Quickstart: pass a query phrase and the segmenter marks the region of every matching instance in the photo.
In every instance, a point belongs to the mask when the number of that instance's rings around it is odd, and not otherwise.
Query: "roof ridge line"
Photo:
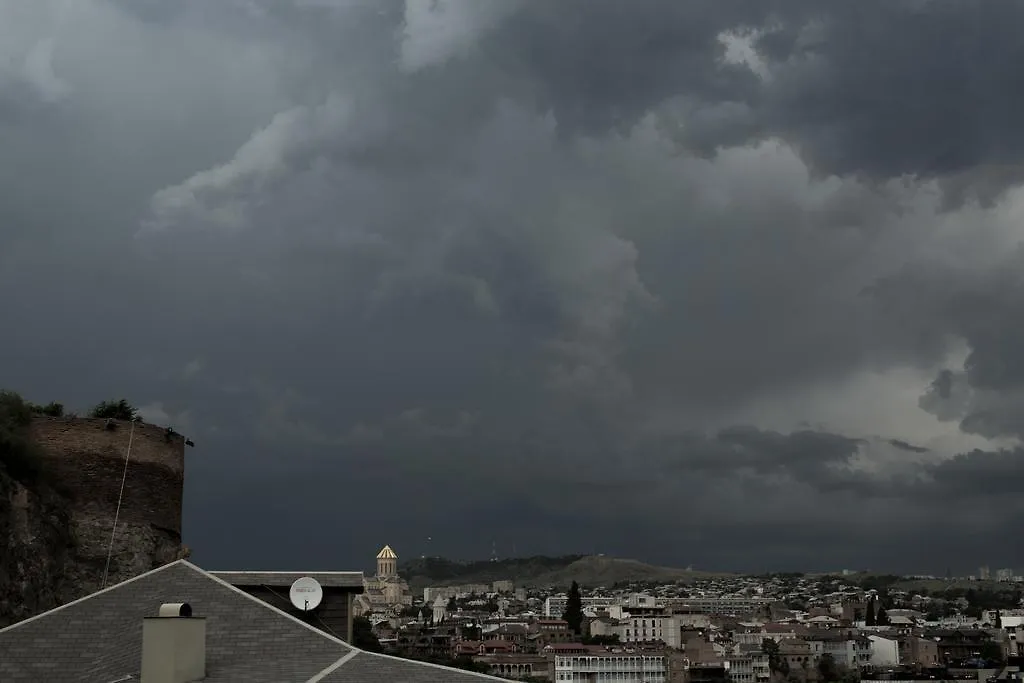
[[[77,604],[125,585],[165,570],[177,564],[184,564],[195,567],[182,558],[147,571],[113,585],[101,589],[97,591],[84,596],[9,625],[0,629],[0,634],[14,629],[18,627]]]
[[[318,683],[326,677],[344,665],[349,661],[365,651],[352,647],[352,651],[347,653],[331,664],[309,679],[306,683]]]
[[[403,662],[417,665],[442,669],[448,671],[454,671],[461,674],[480,678],[484,680],[502,681],[506,681],[510,680],[482,673],[445,665],[415,659],[400,657],[383,653],[360,650],[359,652],[369,656],[390,660]]]

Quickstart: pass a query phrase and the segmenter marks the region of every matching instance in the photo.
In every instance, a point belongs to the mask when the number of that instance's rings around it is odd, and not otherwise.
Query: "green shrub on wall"
[[[0,391],[0,465],[10,477],[23,483],[32,483],[38,480],[42,474],[42,465],[40,457],[35,447],[30,441],[27,434],[33,413],[33,406],[16,393],[7,391]]]
[[[122,420],[134,420],[138,415],[138,410],[124,399],[114,401],[105,401],[98,404],[90,410],[89,416],[95,418],[104,418]]]

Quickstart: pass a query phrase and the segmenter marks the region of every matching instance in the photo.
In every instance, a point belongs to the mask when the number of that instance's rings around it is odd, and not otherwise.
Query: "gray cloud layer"
[[[186,522],[197,560],[211,566],[354,565],[385,540],[406,553],[488,554],[492,537],[510,552],[599,551],[668,562],[747,569],[853,566],[924,570],[1024,560],[1019,549],[992,543],[1018,524],[1022,386],[1019,175],[1019,5],[943,0],[846,4],[801,0],[767,2],[382,0],[24,3],[0,0],[0,288],[0,316],[13,324],[0,339],[6,382],[37,399],[63,398],[73,405],[123,393],[193,435]],[[318,543],[293,538],[289,528],[323,525]]]

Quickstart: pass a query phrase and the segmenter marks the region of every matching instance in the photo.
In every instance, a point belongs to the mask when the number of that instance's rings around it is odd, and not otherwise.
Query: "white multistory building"
[[[554,656],[554,682],[579,681],[596,681],[644,683],[664,683],[668,677],[668,666],[665,656],[636,653],[630,653],[622,651],[581,654],[559,655]]]
[[[563,616],[567,602],[567,596],[551,596],[546,599],[544,605],[544,616],[547,618],[560,618]],[[581,597],[583,611],[592,610],[608,609],[614,606],[618,606],[618,601],[610,597]]]
[[[898,640],[894,638],[891,638],[881,635],[874,634],[866,636],[871,642],[869,650],[870,652],[869,662],[871,666],[880,667],[889,667],[898,666],[900,663]]]

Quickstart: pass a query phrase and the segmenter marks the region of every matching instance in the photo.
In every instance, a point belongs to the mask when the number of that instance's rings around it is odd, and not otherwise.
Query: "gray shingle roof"
[[[160,603],[189,602],[196,616],[207,618],[207,683],[246,681],[252,683],[280,683],[313,681],[373,683],[377,681],[420,683],[470,683],[491,677],[359,651],[218,579],[183,559],[51,611],[0,630],[0,682],[13,683],[26,681],[56,683],[85,681],[107,683],[133,675],[138,680],[141,662],[143,617],[156,616]]]
[[[342,587],[358,589],[360,593],[363,588],[363,572],[274,572],[252,571],[211,571],[207,572],[236,586],[256,586],[265,585],[276,586],[289,585],[301,577],[312,577],[325,587]]]

